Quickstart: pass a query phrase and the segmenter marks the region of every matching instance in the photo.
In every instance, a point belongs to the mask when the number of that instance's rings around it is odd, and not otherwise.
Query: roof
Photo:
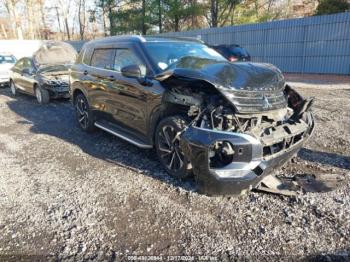
[[[223,44],[219,45],[209,45],[212,47],[242,47],[240,45],[236,44]]]
[[[176,41],[183,42],[181,41],[188,42],[194,42],[203,43],[202,41],[195,38],[185,37],[177,37],[157,36],[150,36],[130,35],[123,35],[121,36],[112,36],[99,39],[90,41],[89,44],[94,43],[98,43],[119,42],[133,42],[137,43],[152,42],[163,42]]]

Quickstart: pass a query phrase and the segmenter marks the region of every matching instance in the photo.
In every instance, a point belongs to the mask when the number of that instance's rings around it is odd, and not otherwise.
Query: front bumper
[[[200,192],[207,194],[243,194],[252,189],[258,186],[262,179],[276,168],[280,167],[296,154],[311,134],[314,128],[314,121],[311,112],[307,112],[307,122],[301,121],[288,126],[287,124],[278,132],[259,140],[252,136],[247,134],[217,131],[190,126],[186,130],[182,135],[181,144],[182,149],[191,161]],[[210,167],[210,148],[216,141],[225,141],[230,143],[235,153],[233,161],[224,167],[214,168]]]
[[[55,99],[58,98],[69,98],[70,96],[69,90],[69,86],[67,85],[52,85],[44,84],[43,87],[49,91],[50,95],[50,97]]]

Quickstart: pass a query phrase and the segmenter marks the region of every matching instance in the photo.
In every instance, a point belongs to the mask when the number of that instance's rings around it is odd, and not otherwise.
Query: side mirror
[[[140,78],[141,76],[141,70],[139,66],[137,65],[130,65],[123,67],[121,70],[121,72],[124,77],[133,78]]]
[[[30,74],[32,74],[32,70],[29,68],[25,68],[22,70],[22,74],[32,75]]]

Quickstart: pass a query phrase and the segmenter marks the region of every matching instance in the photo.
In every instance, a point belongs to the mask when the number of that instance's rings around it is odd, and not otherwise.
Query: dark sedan
[[[69,98],[69,66],[75,61],[77,54],[73,47],[65,43],[59,42],[47,42],[31,57],[25,57],[20,59],[11,70],[10,75],[10,86],[12,94],[15,95],[19,92],[36,96],[37,100],[40,104],[45,104],[49,102],[50,98]]]
[[[242,61],[251,61],[251,57],[247,50],[239,45],[234,44],[232,45],[220,45],[212,46],[210,47],[214,49],[228,60],[231,62]]]

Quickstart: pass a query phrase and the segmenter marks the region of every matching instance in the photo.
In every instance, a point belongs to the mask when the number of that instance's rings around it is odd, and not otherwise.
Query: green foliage
[[[197,3],[197,1],[166,0],[163,0],[163,5],[162,5],[164,17],[164,25],[166,30],[171,31],[179,31],[184,28],[185,22],[193,28],[195,21],[198,16],[204,15],[205,11],[204,5]]]
[[[234,11],[238,5],[243,1],[241,0],[210,0],[208,1],[207,2],[207,6],[208,12],[207,21],[210,27],[219,27],[232,24],[233,17]]]
[[[318,6],[315,14],[317,15],[321,15],[337,13],[348,11],[350,10],[350,3],[346,0],[320,0],[320,2]]]

